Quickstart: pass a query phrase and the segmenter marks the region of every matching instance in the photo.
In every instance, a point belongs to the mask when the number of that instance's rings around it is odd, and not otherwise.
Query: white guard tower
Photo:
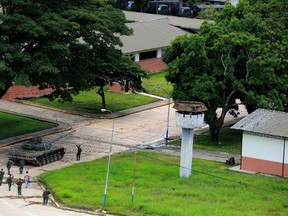
[[[194,128],[200,128],[204,126],[204,114],[203,112],[207,110],[206,106],[201,102],[193,102],[184,101],[180,102],[175,102],[173,108],[177,110],[175,114],[176,114],[176,124],[178,127],[182,127],[182,136],[181,147],[180,170],[180,177],[187,177],[187,178],[191,176],[192,167],[193,145],[193,136],[194,136],[193,132]]]

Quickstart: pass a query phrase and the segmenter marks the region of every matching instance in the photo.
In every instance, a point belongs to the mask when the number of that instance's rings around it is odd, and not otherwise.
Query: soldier
[[[2,170],[4,169],[1,169],[0,174],[0,187],[2,184],[3,179],[5,172]]]
[[[80,162],[80,158],[82,150],[81,145],[76,145],[77,149],[76,160],[78,161],[79,160]]]
[[[10,192],[11,190],[11,186],[13,181],[13,177],[15,177],[11,174],[9,174],[9,177],[7,178],[8,188]]]
[[[25,161],[24,160],[20,160],[19,165],[19,171],[21,175],[23,172],[24,167],[25,163]]]
[[[44,191],[43,192],[43,205],[47,205],[48,204],[48,200],[49,198],[50,192],[47,187],[46,187]]]
[[[21,192],[23,182],[21,178],[19,178],[19,180],[17,182],[18,195],[22,195]]]
[[[12,166],[12,162],[9,158],[6,165],[6,166],[8,170],[8,175],[10,175],[10,170]]]

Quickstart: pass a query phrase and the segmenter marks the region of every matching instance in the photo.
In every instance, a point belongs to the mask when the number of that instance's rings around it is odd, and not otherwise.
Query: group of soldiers
[[[22,185],[25,181],[25,188],[29,188],[28,187],[31,177],[28,172],[27,170],[22,180],[22,178],[19,178],[16,182],[17,187],[18,195],[22,195]],[[13,180],[14,176],[11,172],[11,169],[13,162],[9,159],[6,164],[7,169],[8,173],[8,177],[7,177],[6,181],[8,185],[8,190],[11,191],[11,187],[14,181]],[[43,204],[46,205],[48,204],[48,200],[49,198],[50,192],[47,187],[43,192]],[[20,160],[19,165],[19,173],[22,174],[23,174],[24,166],[25,166],[25,162],[24,160]],[[0,186],[2,185],[3,179],[5,175],[3,168],[0,171]]]
[[[23,182],[22,178],[19,178],[16,183],[17,187],[18,195],[22,195],[22,185],[25,181],[25,187],[28,188],[28,185],[30,180],[30,176],[28,173],[28,171],[26,171],[26,172],[23,179],[25,180]],[[11,191],[11,187],[13,182],[14,175],[11,173],[11,169],[13,162],[9,159],[6,164],[7,169],[8,173],[7,182],[8,186],[8,190]],[[24,160],[21,160],[19,163],[19,173],[22,174],[23,174],[24,167],[25,163]],[[2,185],[3,180],[5,173],[3,170],[4,169],[1,169],[0,174],[0,185]]]
[[[16,183],[17,187],[18,195],[22,195],[22,185],[25,181],[25,186],[27,189],[31,178],[27,170],[26,172],[23,179],[21,178],[18,179]],[[10,171],[13,163],[9,158],[6,165],[8,172],[8,176],[6,181],[7,181],[8,186],[8,190],[11,191],[11,188],[13,181],[14,176]],[[47,187],[46,187],[44,191],[43,192],[43,204],[46,205],[47,205],[49,197],[50,193],[51,194]],[[77,149],[76,158],[77,161],[80,161],[80,158],[82,150],[81,145],[76,145]],[[22,176],[24,170],[25,162],[24,160],[20,160],[19,164],[19,172]],[[0,187],[2,184],[5,173],[3,170],[4,169],[1,169],[0,174]]]

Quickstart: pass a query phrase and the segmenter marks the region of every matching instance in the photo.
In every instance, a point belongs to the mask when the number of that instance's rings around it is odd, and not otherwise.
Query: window
[[[158,57],[157,56],[157,51],[150,51],[148,52],[140,53],[140,60],[144,60],[154,58]]]

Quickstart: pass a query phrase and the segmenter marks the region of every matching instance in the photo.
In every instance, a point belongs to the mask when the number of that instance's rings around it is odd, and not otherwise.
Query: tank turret
[[[26,164],[27,163],[32,164],[37,166],[41,166],[62,159],[65,153],[65,148],[61,147],[54,147],[51,143],[47,142],[43,142],[41,138],[39,137],[35,137],[30,140],[22,144],[20,148],[13,150],[9,153],[9,158],[13,161],[17,163],[21,160],[24,160]]]
[[[34,138],[33,138],[28,142],[23,143],[21,146],[21,148],[28,150],[33,150],[38,151],[47,150],[51,149],[52,145],[51,143],[46,142],[42,142],[42,139],[40,137],[36,137]]]

